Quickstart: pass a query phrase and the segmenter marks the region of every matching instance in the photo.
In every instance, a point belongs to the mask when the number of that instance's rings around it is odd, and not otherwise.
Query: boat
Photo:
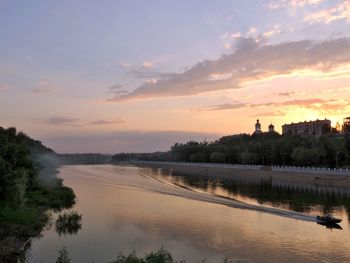
[[[329,224],[336,224],[341,222],[343,220],[334,217],[330,215],[320,216],[317,215],[317,221],[322,223]]]
[[[337,229],[342,230],[342,227],[339,225],[335,223],[329,223],[318,221],[317,224],[324,226],[327,228],[332,230],[333,229]]]

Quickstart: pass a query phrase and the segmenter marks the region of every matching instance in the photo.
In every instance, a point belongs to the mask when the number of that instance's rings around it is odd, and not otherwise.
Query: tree
[[[257,164],[259,161],[259,155],[256,153],[249,152],[245,152],[241,154],[241,159],[243,164]]]
[[[319,160],[319,151],[318,151],[315,149],[310,149],[303,147],[298,147],[294,148],[291,156],[294,161],[294,164],[300,166],[308,166],[317,165]]]
[[[17,136],[15,127],[6,129],[0,128],[0,199],[8,201],[15,205],[22,205],[24,202],[24,197],[27,189],[31,189],[36,186],[37,182],[36,174],[29,150],[26,144],[27,141],[35,141],[27,137],[22,134]]]
[[[344,146],[347,152],[349,162],[350,160],[350,137],[349,133],[346,133],[344,139]]]
[[[193,162],[204,162],[205,160],[205,154],[203,153],[194,153],[196,154],[191,154],[190,157],[190,161]]]
[[[219,152],[214,152],[210,154],[210,161],[213,163],[225,163],[226,161],[226,154]]]

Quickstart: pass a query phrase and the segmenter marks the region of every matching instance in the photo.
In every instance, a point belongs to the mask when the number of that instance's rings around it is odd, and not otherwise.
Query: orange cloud
[[[215,111],[220,110],[233,110],[245,108],[272,107],[279,107],[286,106],[284,107],[292,106],[296,106],[309,108],[313,108],[313,109],[317,108],[317,104],[324,105],[331,105],[330,103],[336,102],[333,100],[325,100],[317,98],[312,98],[314,99],[297,99],[280,102],[269,102],[252,104],[246,103],[235,103],[231,104],[229,103],[221,104],[210,106],[203,108],[205,110]]]
[[[170,97],[194,95],[221,90],[242,88],[245,83],[261,80],[283,75],[300,74],[321,76],[323,74],[328,74],[342,66],[350,64],[350,39],[346,38],[336,39],[320,42],[309,41],[307,40],[283,43],[275,45],[271,45],[262,43],[257,43],[253,38],[241,38],[236,41],[233,54],[225,55],[216,60],[206,60],[181,73],[173,74],[165,74],[159,73],[156,77],[153,72],[134,72],[136,78],[148,73],[147,77],[158,80],[151,82],[146,82],[134,90],[126,94],[117,95],[108,100],[117,102],[138,99],[142,99],[162,97]],[[212,76],[224,76],[230,76],[219,81],[212,81]]]
[[[109,125],[123,123],[127,121],[123,118],[120,117],[114,120],[98,120],[90,122],[90,124],[97,125]]]

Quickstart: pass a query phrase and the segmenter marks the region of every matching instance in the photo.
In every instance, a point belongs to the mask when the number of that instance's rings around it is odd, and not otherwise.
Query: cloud
[[[50,87],[38,87],[31,90],[32,93],[41,94],[48,94],[57,93],[61,90],[56,88]]]
[[[285,112],[277,110],[277,111],[264,112],[252,115],[249,117],[275,117],[284,116],[285,114]]]
[[[230,49],[231,48],[231,44],[229,43],[225,43],[223,47],[226,49]]]
[[[294,9],[298,8],[302,8],[309,5],[318,5],[325,0],[280,0],[278,1],[273,1],[268,4],[267,7],[272,10],[282,8]]]
[[[142,65],[143,68],[152,68],[154,66],[154,62],[148,61],[144,61]]]
[[[97,125],[108,125],[117,124],[124,123],[127,121],[123,118],[120,117],[114,120],[98,120],[90,122],[90,124]]]
[[[228,103],[213,105],[201,108],[197,108],[194,110],[199,111],[210,111],[227,110],[232,110],[241,109],[249,107],[253,106],[251,105],[253,104],[243,103],[236,102],[238,103]]]
[[[30,92],[37,94],[48,94],[57,93],[61,91],[61,89],[51,85],[48,81],[40,81],[39,84],[39,86],[30,90]]]
[[[231,34],[231,37],[235,39],[237,39],[243,36],[242,35],[240,32],[236,32],[236,33]]]
[[[257,33],[257,29],[253,27],[250,27],[248,31],[245,35],[247,36],[245,37],[251,37],[256,35]]]
[[[191,140],[202,141],[206,140],[211,141],[220,138],[223,134],[194,132],[188,131],[120,131],[112,133],[94,135],[64,136],[47,138],[43,140],[45,144],[52,148],[59,153],[73,153],[78,152],[82,153],[91,152],[115,153],[124,152],[145,152],[166,151],[177,142],[186,142]]]
[[[270,38],[275,35],[278,34],[282,33],[282,30],[281,30],[279,25],[276,25],[274,26],[267,31],[262,34],[262,36],[266,38]]]
[[[107,89],[107,93],[111,93],[115,95],[116,96],[117,96],[128,93],[126,90],[124,90],[122,86],[118,84],[116,84],[112,86]]]
[[[326,100],[315,98],[311,99],[297,99],[280,102],[269,102],[252,104],[246,103],[231,103],[233,104],[228,103],[209,106],[198,110],[208,110],[212,111],[225,110],[234,110],[246,108],[268,107],[280,107],[285,106],[283,107],[293,106],[306,107],[308,108],[313,107],[317,104],[322,104],[327,103],[334,102],[334,100]]]
[[[232,74],[230,73],[225,73],[221,74],[211,74],[208,79],[209,80],[214,81],[218,81],[227,79],[231,78]]]
[[[313,13],[311,13],[305,16],[304,21],[311,23],[311,24],[316,23],[321,23],[328,24],[334,21],[342,19],[346,19],[349,24],[350,20],[350,2],[349,0],[345,0],[345,1],[339,3],[333,7],[328,9],[324,9]]]
[[[269,102],[252,104],[246,103],[230,103],[215,105],[210,106],[199,109],[196,111],[213,111],[232,110],[260,108],[265,108],[274,109],[278,108],[277,110],[255,114],[249,117],[261,116],[259,117],[268,117],[281,116],[285,115],[284,111],[279,108],[286,107],[294,106],[309,109],[316,111],[320,114],[325,115],[338,115],[347,114],[350,109],[350,100],[333,100],[335,99],[326,100],[315,98],[313,99],[300,99],[290,100],[282,102]]]
[[[131,63],[123,61],[119,61],[118,63],[117,61],[117,64],[120,68],[127,69],[131,67],[132,66]]]
[[[276,95],[284,97],[289,97],[294,94],[296,93],[293,91],[289,92],[284,92],[276,93]]]
[[[317,42],[308,40],[289,42],[273,45],[260,42],[258,44],[254,38],[241,38],[236,41],[233,53],[229,55],[224,55],[220,58],[216,60],[205,60],[196,64],[191,68],[181,73],[173,74],[160,74],[155,82],[146,82],[127,94],[118,95],[108,100],[118,102],[139,99],[195,95],[207,92],[220,90],[241,88],[243,83],[269,78],[274,76],[291,74],[296,71],[306,70],[321,72],[330,71],[342,65],[350,64],[350,39],[346,38],[336,39],[321,42]],[[231,77],[217,82],[209,79],[214,74],[231,74]]]
[[[74,126],[78,124],[76,124],[79,120],[80,119],[70,117],[58,116],[53,116],[55,117],[50,117],[45,120],[45,123],[49,125],[63,125]]]
[[[118,124],[126,122],[125,118],[119,117],[113,120],[106,120],[102,119],[89,122],[84,122],[76,118],[63,116],[54,116],[48,118],[44,120],[45,123],[49,125],[56,125],[73,127],[77,128],[78,127],[82,127],[88,125],[101,125],[99,126],[105,125],[109,125]]]
[[[163,77],[163,79],[166,75],[166,73],[164,73],[147,68],[142,68],[140,69],[133,69],[129,71],[128,70],[128,74],[137,79],[146,79],[155,78],[159,78]]]
[[[309,109],[310,108],[314,110],[319,112],[320,114],[329,115],[341,115],[346,114],[349,112],[350,108],[350,100],[345,100],[347,99],[343,100],[331,100],[325,103],[316,104],[310,105]]]

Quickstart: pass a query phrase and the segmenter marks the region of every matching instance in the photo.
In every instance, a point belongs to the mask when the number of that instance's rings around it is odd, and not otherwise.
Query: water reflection
[[[206,258],[208,262],[222,262],[225,257],[234,262],[240,261],[249,262],[331,262],[350,262],[350,252],[347,247],[350,242],[349,227],[342,223],[343,231],[330,231],[317,223],[283,217],[260,211],[233,208],[213,201],[220,199],[213,194],[249,202],[267,204],[272,201],[266,190],[272,187],[270,182],[264,182],[261,191],[266,194],[257,193],[254,184],[238,185],[231,181],[234,187],[224,187],[225,182],[212,178],[199,180],[181,175],[176,175],[163,171],[143,168],[103,165],[99,166],[64,166],[60,174],[65,180],[65,184],[73,188],[78,198],[78,202],[73,209],[82,214],[84,219],[84,227],[75,235],[58,235],[53,228],[42,232],[42,237],[34,240],[26,255],[26,262],[54,262],[61,246],[66,246],[73,262],[108,262],[117,257],[118,253],[127,254],[135,250],[141,256],[148,252],[157,250],[162,246],[169,251],[177,261],[198,262]]]
[[[334,229],[342,230],[343,229],[339,224],[335,223],[318,222],[317,222],[317,224],[324,226],[329,229],[331,230]]]
[[[237,200],[248,203],[281,208],[314,215],[321,214],[332,214],[340,216],[347,214],[346,221],[349,222],[350,214],[350,191],[333,187],[328,187],[313,185],[275,182],[270,179],[262,179],[253,176],[249,177],[245,176],[236,176],[229,178],[223,178],[219,177],[202,175],[198,176],[182,173],[172,170],[153,169],[153,174],[161,180],[169,181],[174,184],[194,190],[208,192],[220,196]]]
[[[81,229],[82,225],[82,215],[80,215],[76,212],[72,212],[59,214],[57,219],[56,220],[55,225],[55,229],[59,236],[68,234],[70,235],[77,234],[80,229]]]

